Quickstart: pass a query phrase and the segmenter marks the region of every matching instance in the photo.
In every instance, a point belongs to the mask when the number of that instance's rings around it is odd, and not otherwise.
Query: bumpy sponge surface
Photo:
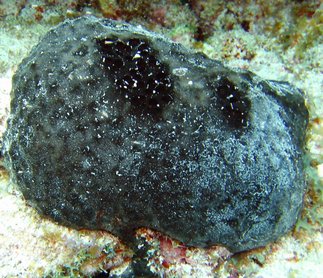
[[[21,64],[14,77],[12,94],[11,112],[5,137],[4,151],[7,165],[27,201],[41,213],[64,225],[76,228],[105,229],[129,241],[132,233],[137,227],[149,227],[165,233],[190,245],[205,247],[220,243],[233,251],[240,251],[262,246],[278,238],[293,226],[301,208],[305,186],[302,160],[304,139],[308,116],[302,93],[288,84],[263,80],[251,73],[227,69],[221,63],[189,50],[157,34],[129,24],[89,17],[67,21],[47,33]]]

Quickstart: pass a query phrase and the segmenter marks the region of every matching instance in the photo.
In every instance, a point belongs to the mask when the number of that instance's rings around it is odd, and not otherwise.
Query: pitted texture
[[[106,229],[126,240],[131,240],[132,232],[139,227],[149,227],[165,233],[190,245],[207,247],[216,244],[223,244],[233,251],[240,251],[262,246],[276,239],[292,227],[300,211],[305,187],[302,159],[304,139],[308,116],[302,93],[288,84],[263,80],[249,72],[235,72],[201,54],[194,53],[156,34],[131,25],[92,17],[84,17],[63,23],[48,33],[21,64],[13,80],[11,113],[5,138],[5,155],[8,167],[26,199],[41,213],[64,225],[76,228]]]

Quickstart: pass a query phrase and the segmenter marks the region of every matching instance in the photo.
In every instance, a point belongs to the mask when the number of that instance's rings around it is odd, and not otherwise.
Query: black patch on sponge
[[[101,55],[101,62],[107,72],[108,77],[115,86],[116,92],[122,96],[124,101],[130,101],[132,106],[131,111],[134,114],[149,114],[155,117],[160,118],[163,108],[173,100],[174,96],[174,85],[167,65],[158,60],[158,54],[156,50],[152,48],[147,40],[136,38],[125,40],[111,38],[97,39]]]
[[[251,105],[250,101],[247,96],[247,94],[239,90],[237,86],[227,78],[225,77],[220,79],[215,88],[218,102],[220,109],[227,120],[229,125],[235,128],[240,128],[248,126],[248,116]]]

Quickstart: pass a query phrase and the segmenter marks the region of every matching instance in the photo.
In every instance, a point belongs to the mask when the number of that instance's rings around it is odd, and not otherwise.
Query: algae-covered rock
[[[40,212],[61,224],[77,228],[106,229],[126,240],[131,240],[133,231],[139,227],[148,227],[165,233],[189,245],[205,247],[220,243],[235,252],[262,246],[278,238],[293,226],[301,208],[305,187],[302,157],[305,132],[308,115],[302,92],[286,83],[263,80],[249,72],[231,70],[201,54],[195,53],[157,34],[129,24],[83,16],[79,19],[67,21],[49,32],[22,62],[14,76],[10,117],[4,141],[6,163],[26,200]]]

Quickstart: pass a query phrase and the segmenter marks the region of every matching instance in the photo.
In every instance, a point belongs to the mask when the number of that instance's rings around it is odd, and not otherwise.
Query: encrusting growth
[[[195,53],[157,34],[129,24],[87,16],[65,22],[48,32],[22,63],[14,76],[10,117],[4,139],[4,154],[7,166],[27,201],[42,214],[61,224],[79,229],[105,229],[127,241],[131,240],[134,230],[140,227],[147,227],[160,231],[189,245],[204,247],[220,244],[236,252],[263,246],[287,232],[294,224],[300,212],[305,186],[302,157],[304,140],[308,117],[302,92],[286,83],[264,80],[249,72],[231,70],[199,53]]]

